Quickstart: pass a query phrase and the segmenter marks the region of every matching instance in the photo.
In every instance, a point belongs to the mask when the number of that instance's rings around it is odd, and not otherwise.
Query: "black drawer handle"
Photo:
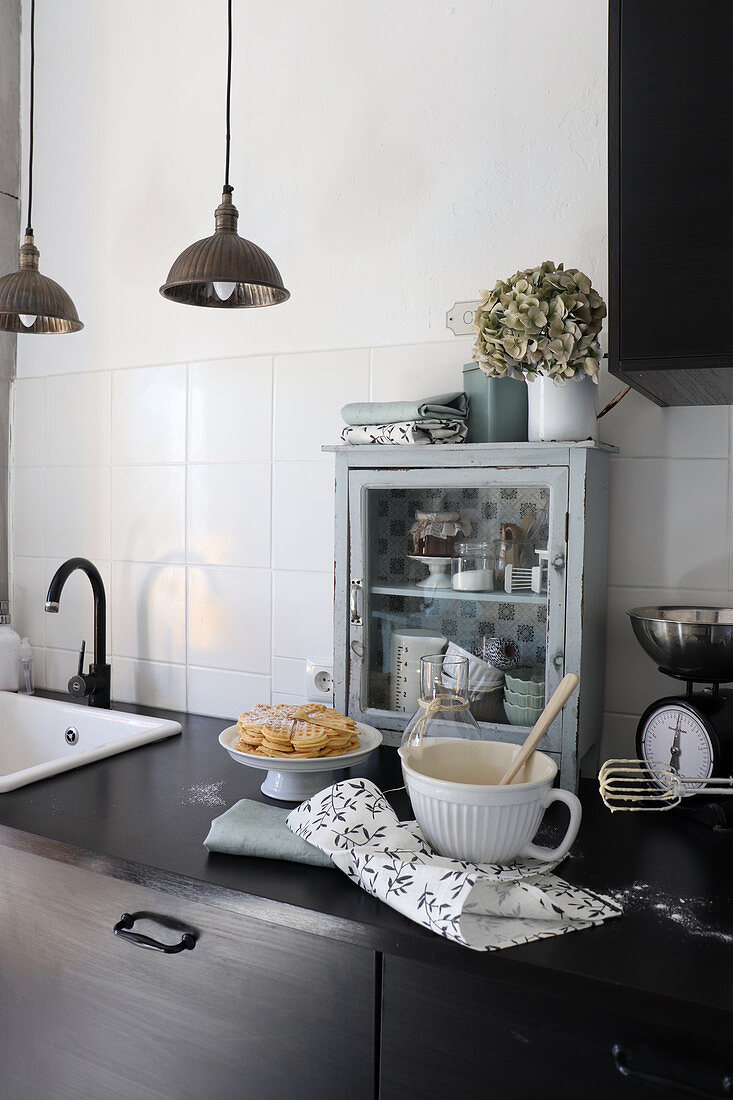
[[[673,1078],[631,1068],[629,1064],[633,1059],[633,1051],[628,1047],[617,1043],[612,1046],[611,1050],[616,1070],[625,1077],[644,1082],[666,1089],[671,1089],[679,1093],[696,1097],[713,1098],[733,1096],[733,1078],[727,1074],[723,1075],[720,1080],[720,1091],[712,1093]]]
[[[114,934],[128,940],[142,948],[160,951],[167,954],[178,953],[184,950],[192,950],[196,944],[196,936],[190,932],[184,932],[179,942],[171,944],[165,944],[146,935],[130,931],[137,919],[159,919],[148,913],[141,913],[132,914],[123,913],[119,921],[114,926],[113,930]]]

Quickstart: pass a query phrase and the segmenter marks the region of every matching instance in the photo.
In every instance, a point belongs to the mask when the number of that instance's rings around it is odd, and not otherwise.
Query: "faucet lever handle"
[[[85,650],[86,643],[85,640],[82,640],[79,654],[78,671],[78,675],[83,675],[83,670]]]

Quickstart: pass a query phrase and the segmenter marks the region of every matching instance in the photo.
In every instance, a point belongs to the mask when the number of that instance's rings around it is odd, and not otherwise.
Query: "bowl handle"
[[[543,861],[560,860],[567,854],[575,840],[581,823],[582,811],[581,803],[575,794],[558,788],[551,788],[547,793],[543,803],[543,809],[555,801],[561,801],[568,806],[570,814],[568,826],[564,838],[556,848],[548,848],[530,843],[521,851],[520,856],[535,858]]]

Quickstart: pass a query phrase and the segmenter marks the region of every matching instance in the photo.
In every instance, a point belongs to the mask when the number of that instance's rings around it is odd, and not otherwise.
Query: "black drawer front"
[[[733,1072],[733,1047],[705,1036],[636,1017],[631,996],[628,1014],[592,1007],[555,996],[479,980],[388,956],[384,961],[380,1100],[443,1100],[464,1095],[503,1098],[546,1097],[585,1100],[615,1097],[634,1099],[681,1095],[720,1097],[733,1094],[725,1091],[724,1078]],[[691,1026],[696,1013],[690,1009]]]
[[[33,855],[0,847],[0,1093],[1,1100],[287,1100],[373,1100],[375,963],[370,951],[261,921]]]

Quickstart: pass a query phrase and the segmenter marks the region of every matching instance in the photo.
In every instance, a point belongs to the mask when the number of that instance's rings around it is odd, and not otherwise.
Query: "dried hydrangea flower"
[[[491,291],[482,291],[473,326],[476,336],[473,355],[480,368],[490,377],[507,377],[531,382],[538,376],[550,377],[556,385],[564,386],[568,379],[590,377],[597,383],[601,355],[599,337],[607,306],[583,272],[546,261],[536,268],[518,272],[505,281],[499,279]]]

